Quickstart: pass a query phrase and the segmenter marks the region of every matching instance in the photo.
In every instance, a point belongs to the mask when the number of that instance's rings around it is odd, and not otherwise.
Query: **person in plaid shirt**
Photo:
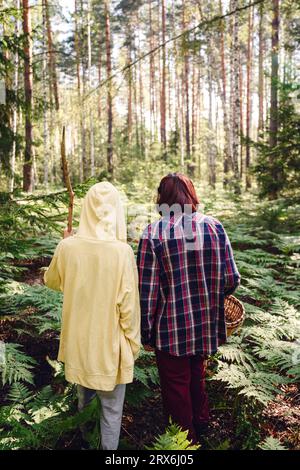
[[[216,218],[196,212],[199,202],[192,181],[184,175],[176,173],[165,176],[159,185],[157,202],[161,219],[147,226],[139,242],[137,263],[139,272],[139,286],[140,292],[142,341],[145,349],[150,350],[154,348],[159,372],[164,410],[168,422],[170,418],[190,433],[189,437],[195,444],[207,429],[209,418],[208,398],[205,389],[205,360],[207,356],[215,353],[220,345],[226,341],[226,329],[224,309],[224,297],[233,293],[240,283],[240,276],[235,263],[230,242],[223,226]]]

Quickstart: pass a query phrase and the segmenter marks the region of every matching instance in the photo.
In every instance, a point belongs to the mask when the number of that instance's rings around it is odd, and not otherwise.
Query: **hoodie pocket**
[[[130,342],[126,337],[123,331],[121,329],[120,336],[120,367],[123,368],[130,368],[134,366],[134,359],[130,344]]]

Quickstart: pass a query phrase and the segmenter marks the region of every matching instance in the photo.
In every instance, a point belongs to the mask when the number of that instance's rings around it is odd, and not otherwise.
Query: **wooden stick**
[[[68,219],[68,232],[72,232],[73,207],[74,203],[74,193],[73,191],[69,173],[68,164],[66,156],[65,135],[65,126],[63,126],[62,138],[61,143],[61,153],[62,167],[64,182],[69,194]]]

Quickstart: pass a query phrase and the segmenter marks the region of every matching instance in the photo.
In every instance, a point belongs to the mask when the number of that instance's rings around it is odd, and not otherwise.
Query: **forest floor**
[[[17,343],[22,345],[26,353],[37,361],[37,365],[35,369],[35,385],[36,391],[49,384],[56,393],[62,393],[62,385],[53,383],[53,370],[46,358],[56,360],[58,351],[58,341],[54,332],[48,331],[44,333],[39,337],[23,334],[19,335],[18,330],[23,324],[24,316],[29,316],[36,310],[32,308],[27,308],[22,315],[0,320],[0,337],[1,341]],[[120,449],[142,449],[152,444],[157,436],[163,433],[165,428],[161,396],[159,386],[152,386],[152,392],[150,397],[136,407],[125,402],[120,442]],[[266,408],[263,414],[266,420],[263,427],[266,435],[271,435],[283,441],[288,442],[295,448],[300,448],[300,435],[299,431],[300,413],[300,384],[282,385],[281,392]],[[218,393],[224,394],[224,387],[213,387],[208,384],[210,403],[210,423],[207,437],[202,443],[202,450],[216,449],[239,448],[239,443],[236,439],[235,432],[236,425],[230,405],[225,407],[214,407],[214,402],[219,403]],[[42,258],[33,260],[23,260],[19,267],[26,268],[20,281],[31,286],[38,285],[43,285],[43,273],[41,269],[49,264],[51,258]],[[67,434],[58,442],[57,449],[79,449],[82,443],[81,436],[79,430],[74,433]],[[5,387],[0,394],[0,405],[6,402]]]
[[[300,374],[299,361],[295,362],[293,353],[299,352],[300,328],[299,300],[300,226],[296,223],[299,206],[280,201],[272,206],[248,198],[244,201],[235,201],[224,195],[212,196],[206,200],[207,213],[215,214],[222,221],[233,244],[236,262],[242,276],[242,284],[236,295],[245,304],[246,320],[241,330],[230,337],[226,345],[219,348],[219,353],[209,359],[207,374],[207,387],[210,401],[211,417],[208,435],[202,442],[202,449],[300,449]],[[11,347],[8,359],[8,373],[2,377],[4,384],[0,391],[0,449],[14,448],[79,449],[82,443],[76,406],[76,390],[65,381],[62,367],[57,360],[62,294],[45,289],[42,279],[44,267],[48,266],[57,240],[45,231],[35,239],[12,240],[7,258],[0,259],[2,282],[0,293],[0,341]],[[127,387],[120,443],[120,449],[137,449],[152,445],[165,429],[161,398],[154,357],[144,351],[135,366],[135,381]],[[95,413],[85,419],[95,427],[91,437],[92,448],[97,448],[99,441]],[[37,207],[39,217],[41,206]]]

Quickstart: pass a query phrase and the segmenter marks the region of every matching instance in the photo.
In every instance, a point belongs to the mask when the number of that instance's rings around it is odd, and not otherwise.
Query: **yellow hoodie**
[[[79,384],[92,389],[110,391],[118,384],[130,383],[133,379],[134,360],[138,355],[140,347],[140,314],[137,271],[134,255],[131,248],[126,242],[126,227],[124,213],[118,191],[107,181],[92,186],[84,198],[79,227],[76,235],[62,240],[57,247],[50,265],[44,276],[45,284],[50,288],[64,292],[61,333],[58,360],[64,362],[66,379],[70,382]]]

